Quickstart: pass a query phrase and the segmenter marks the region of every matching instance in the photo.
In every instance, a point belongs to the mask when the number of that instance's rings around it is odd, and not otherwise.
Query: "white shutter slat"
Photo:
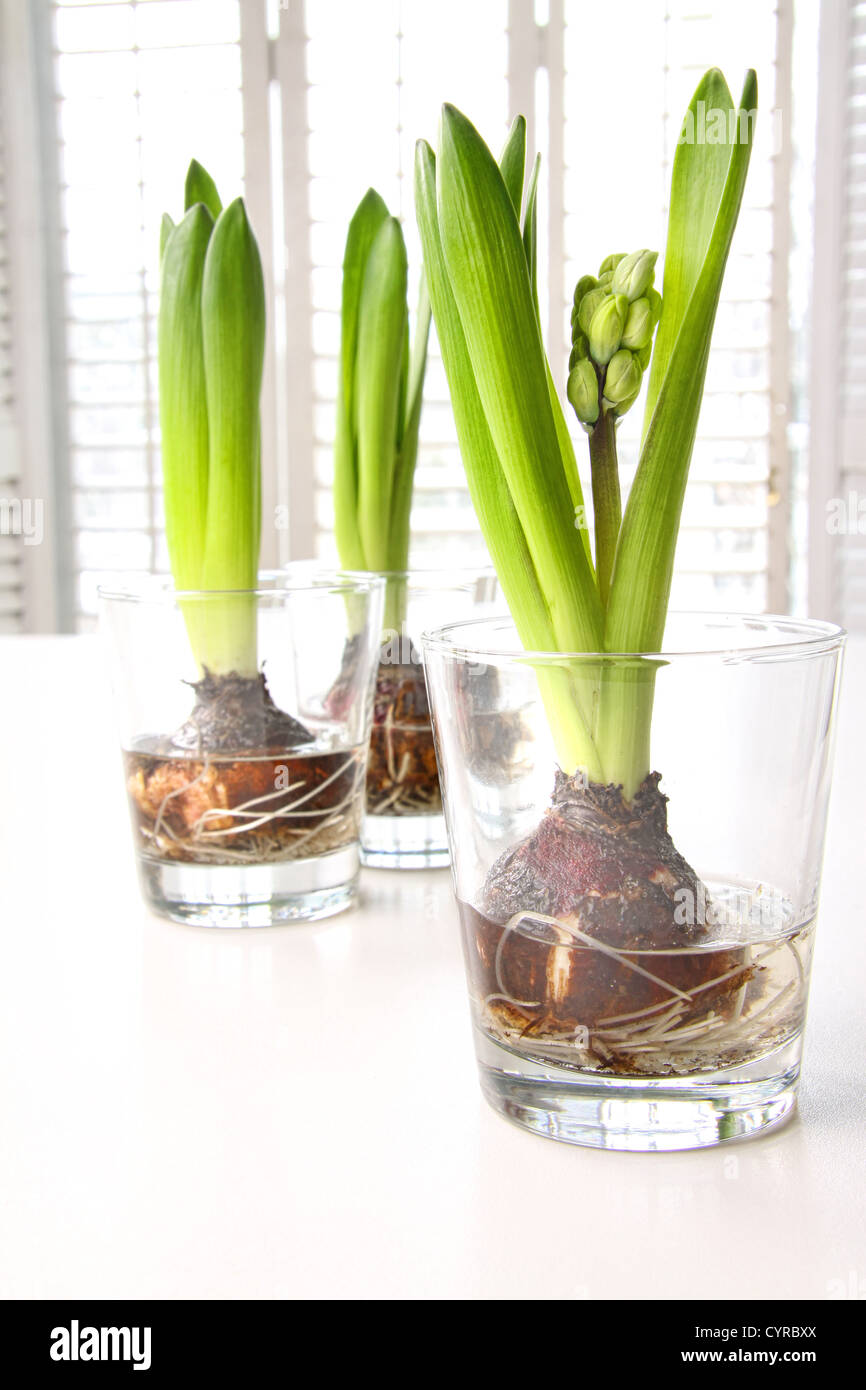
[[[866,628],[866,4],[848,0],[848,28],[846,116],[849,122],[843,155],[843,218],[838,233],[842,247],[842,305],[840,317],[840,358],[838,389],[839,404],[837,498],[828,500],[826,524],[830,533],[840,620],[850,628]]]
[[[14,533],[18,526],[15,515],[20,507],[21,473],[20,430],[17,416],[11,345],[13,336],[12,309],[9,290],[8,237],[5,213],[6,197],[5,162],[5,127],[2,89],[0,91],[0,631],[6,633],[20,631],[23,625],[23,607],[22,538]]]
[[[240,0],[160,0],[160,4],[54,5],[65,247],[72,520],[81,620],[92,611],[96,580],[120,566],[151,568],[164,564],[154,369],[157,223],[162,207],[177,213],[189,155],[200,157],[229,191],[239,190],[243,163]],[[311,504],[302,518],[316,553],[332,556],[330,468],[339,337],[340,266],[348,220],[367,185],[374,184],[404,221],[414,281],[421,264],[411,194],[414,140],[421,133],[435,140],[442,99],[464,107],[495,147],[508,125],[510,53],[508,0],[469,6],[462,0],[384,0],[372,7],[353,0],[311,0],[296,33],[306,72],[292,96],[292,111],[307,107],[296,140],[283,150],[287,181],[307,178],[296,229],[305,245],[301,275],[309,278],[298,342],[312,338],[311,384],[299,405],[310,417],[303,450],[286,450],[290,469],[310,469]],[[523,70],[564,57],[564,215],[561,228],[542,231],[554,250],[553,283],[567,285],[630,226],[648,208],[660,240],[675,121],[702,67],[712,60],[739,80],[739,20],[748,25],[751,50],[762,64],[762,111],[774,102],[773,46],[776,24],[774,0],[644,0],[624,51],[614,14],[572,0],[549,6],[550,24],[538,51],[519,55]],[[684,526],[681,566],[687,606],[698,606],[712,593],[729,606],[733,594],[760,609],[766,597],[772,332],[773,184],[770,161],[757,151],[718,326]],[[441,558],[443,534],[457,538],[448,559],[484,555],[461,465],[434,335],[423,419],[413,526],[413,555]],[[599,246],[585,247],[585,199],[577,160],[587,112],[603,110],[607,147],[632,151],[625,200],[601,199],[592,216]],[[619,90],[629,90],[629,63],[643,74],[647,107],[660,115],[635,127],[627,102],[597,102],[586,52],[616,52]],[[556,137],[548,144],[542,112],[526,111],[543,147],[546,180],[559,180]],[[866,195],[851,242],[851,271],[866,270]],[[639,408],[623,430],[623,470],[626,484],[633,471]],[[91,153],[95,131],[123,156],[97,165]],[[288,22],[286,6],[269,6],[270,33]],[[686,543],[690,535],[707,554],[703,570]],[[288,315],[285,368],[292,372],[292,324]],[[717,552],[707,545],[717,528],[726,540]],[[866,30],[860,60],[866,96]],[[587,476],[585,441],[578,436],[582,471]],[[277,37],[271,74],[281,77]],[[859,390],[861,377],[852,371],[850,391]]]
[[[242,192],[244,171],[239,0],[165,0],[151,5],[53,6],[65,269],[66,376],[69,405],[71,513],[78,625],[88,627],[95,611],[97,582],[125,570],[158,570],[165,567],[155,363],[159,222],[163,209],[177,219],[182,213],[184,177],[190,158],[196,157],[211,171],[225,199]]]

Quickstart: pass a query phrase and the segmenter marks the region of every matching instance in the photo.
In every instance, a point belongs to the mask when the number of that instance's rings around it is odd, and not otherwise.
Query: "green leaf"
[[[399,430],[407,315],[406,297],[408,272],[405,243],[398,220],[389,216],[382,224],[371,247],[363,279],[358,320],[356,390],[355,411],[358,469],[358,526],[367,566],[378,571],[389,568],[389,525],[396,445]]]
[[[438,175],[438,213],[443,255],[484,415],[549,609],[559,651],[598,650],[602,633],[601,605],[580,535],[575,526],[572,500],[561,463],[559,441],[549,394],[546,358],[541,341],[523,242],[508,190],[492,155],[471,123],[451,106],[443,107]]]
[[[420,140],[416,147],[415,206],[424,256],[425,276],[450,393],[456,428],[471,497],[507,599],[514,599],[513,613],[522,639],[527,646],[548,649],[553,640],[553,628],[520,522],[506,483],[478,393],[458,311],[453,297],[442,249],[437,212],[436,159],[428,143]]]
[[[204,561],[208,495],[209,437],[201,311],[202,287],[206,255],[215,223],[204,205],[194,205],[166,240],[162,259],[158,335],[159,395],[166,535],[173,576],[178,589],[195,589],[201,586]]]
[[[162,262],[168,240],[175,228],[175,223],[167,212],[162,215],[160,227],[160,237],[159,252],[160,264]]]
[[[186,212],[196,203],[204,204],[216,222],[222,210],[222,204],[215,184],[209,172],[194,158],[189,165],[185,182],[184,204]]]
[[[523,241],[536,313],[540,319],[537,280],[537,195],[541,161],[540,155],[536,155],[527,191],[526,204],[523,228]]]
[[[448,267],[443,252],[437,209],[436,159],[429,145],[421,140],[416,147],[415,204],[424,257],[425,274],[451,399],[460,448],[472,502],[521,641],[528,650],[550,651],[556,649],[556,637],[550,610],[509,488],[478,392],[461,319],[451,289]],[[541,666],[537,672],[562,766],[587,768],[591,774],[598,774],[598,761],[566,670]]]
[[[469,121],[448,106],[444,107],[438,170],[429,147],[420,143],[416,163],[416,204],[431,298],[472,498],[521,640],[531,653],[563,770],[583,766],[593,781],[620,782],[629,798],[648,771],[650,723],[657,661],[638,657],[612,663],[570,662],[568,652],[653,653],[661,643],[683,495],[697,425],[710,342],[725,264],[742,197],[751,143],[749,118],[737,122],[745,138],[720,154],[718,145],[686,142],[676,155],[663,301],[652,287],[654,252],[607,257],[597,280],[584,276],[574,297],[572,370],[591,353],[610,376],[605,419],[597,421],[590,438],[596,511],[603,522],[599,574],[593,572],[585,529],[576,536],[572,513],[582,495],[572,449],[540,337],[536,289],[536,170],[530,183],[522,231],[517,223],[519,142],[505,148],[502,173]],[[661,330],[652,369],[651,396],[637,476],[620,526],[614,419],[632,403],[651,358],[651,335],[661,307]],[[734,109],[720,73],[708,73],[691,107]],[[742,107],[755,107],[754,74],[748,75]],[[538,650],[564,654],[541,661]],[[600,588],[609,596],[604,617]],[[629,303],[647,300],[632,314]]]
[[[265,341],[265,308],[263,274],[258,248],[241,198],[231,203],[218,217],[207,249],[202,286],[202,329],[209,428],[209,476],[206,544],[202,587],[211,590],[232,590],[256,588],[261,521],[260,434],[259,406]],[[256,672],[255,611],[248,601],[228,600],[222,613],[215,605],[207,642],[210,669],[251,674]]]
[[[499,161],[499,167],[516,216],[520,218],[522,206],[526,151],[526,120],[522,115],[518,115],[513,122]]]
[[[570,493],[575,524],[579,524],[585,515],[582,488],[573,444],[550,365],[545,357],[548,391],[558,439],[563,470]],[[533,301],[540,330],[540,313],[537,282],[537,195],[541,163],[540,156],[536,155],[527,191],[523,230],[523,242],[530,279]],[[592,564],[588,530],[584,527],[579,527],[587,561],[592,570]]]
[[[704,73],[687,109],[673,163],[667,238],[664,259],[663,308],[654,350],[646,400],[643,431],[646,435],[683,321],[706,259],[732,161],[732,146],[728,143],[697,142],[698,102],[704,111],[733,111],[733,101],[723,74],[715,68]],[[747,110],[754,110],[757,102],[757,82],[753,71],[746,78],[741,106],[748,101]],[[743,179],[748,165],[750,145],[735,147],[746,151]]]
[[[728,253],[739,213],[751,152],[752,123],[747,118],[742,126],[747,139],[716,145],[683,141],[675,154],[659,335],[652,360],[649,398],[639,465],[624,514],[617,547],[605,635],[608,652],[656,652],[662,646],[682,506],[701,405],[712,332]],[[613,667],[601,690],[597,734],[608,776],[622,782],[627,796],[632,794],[650,767],[649,739],[656,662],[634,663],[626,672]],[[734,112],[733,102],[721,74],[714,69],[703,77],[689,109],[693,136],[697,102],[706,102],[706,109]],[[755,72],[747,74],[739,110],[740,114],[756,110],[757,90]]]
[[[414,338],[408,374],[405,420],[395,464],[389,531],[389,555],[387,568],[392,571],[407,570],[410,541],[410,519],[423,397],[423,391],[431,317],[431,308],[425,280],[422,274]]]
[[[751,151],[752,123],[737,120],[734,141],[721,144],[680,143],[674,162],[660,323],[650,371],[650,397],[639,464],[623,519],[616,557],[606,630],[606,649],[622,651],[654,651],[662,642],[682,505],[700,410],[712,332],[727,258],[740,209]],[[699,101],[706,102],[706,109],[734,111],[734,104],[721,73],[713,69],[702,79],[689,108],[693,113]],[[753,71],[746,78],[739,111],[755,111],[758,84]],[[741,124],[747,139],[739,139]]]
[[[375,190],[369,189],[359,205],[349,225],[343,262],[340,359],[334,464],[334,483],[335,535],[341,562],[348,569],[368,569],[358,524],[357,509],[358,500],[357,447],[355,416],[355,389],[360,301],[367,261],[375,238],[388,216],[387,206]]]

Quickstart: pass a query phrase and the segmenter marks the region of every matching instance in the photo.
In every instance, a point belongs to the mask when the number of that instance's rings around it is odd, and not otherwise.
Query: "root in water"
[[[479,908],[460,904],[479,1025],[499,1041],[526,1056],[568,1066],[636,1075],[688,1074],[729,1065],[778,1045],[799,1028],[804,1008],[808,930],[742,947],[714,937],[703,919],[687,909],[706,902],[708,893],[671,841],[666,825],[666,800],[658,790],[658,774],[647,778],[630,806],[615,787],[586,786],[559,773],[551,806],[537,830],[494,863],[484,886]]]
[[[442,807],[431,720],[421,657],[412,645],[397,660],[389,642],[381,647],[376,679],[366,782],[366,813],[372,815],[409,816],[438,814]],[[356,668],[362,652],[356,637],[345,644],[340,672],[325,701],[326,709],[335,717],[340,717],[356,684]]]
[[[255,864],[311,857],[332,852],[351,842],[359,833],[364,764],[360,749],[336,752],[245,759],[164,757],[135,752],[126,755],[129,792],[142,853],[149,858],[204,864]]]
[[[441,798],[434,743],[423,673],[420,665],[388,665],[380,663],[377,679],[366,781],[366,808],[368,814],[408,816],[438,814],[441,810]]]

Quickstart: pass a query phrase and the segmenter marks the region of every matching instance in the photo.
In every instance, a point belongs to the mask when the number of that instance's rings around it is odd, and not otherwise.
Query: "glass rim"
[[[493,624],[508,624],[513,631],[516,626],[511,615],[485,616],[473,619],[458,620],[424,632],[421,638],[424,650],[466,659],[478,665],[478,661],[559,663],[563,661],[600,662],[635,660],[655,660],[663,662],[693,658],[720,657],[744,661],[777,657],[811,656],[842,648],[848,635],[843,627],[823,620],[794,618],[787,615],[736,613],[707,610],[676,610],[667,615],[673,619],[687,619],[731,626],[762,625],[768,630],[774,625],[795,631],[798,635],[790,640],[749,645],[730,643],[715,646],[664,647],[660,650],[611,651],[564,651],[517,649],[490,644],[474,646],[459,640],[459,634]]]
[[[178,589],[170,575],[148,574],[96,586],[99,602],[161,603],[172,605],[177,602],[225,600],[229,598],[273,598],[296,593],[323,593],[337,595],[381,592],[386,584],[384,578],[371,571],[354,571],[316,565],[310,561],[309,578],[305,576],[294,579],[287,568],[259,571],[257,587],[236,589]]]
[[[422,581],[440,577],[448,581],[449,587],[454,587],[460,583],[479,578],[498,578],[493,564],[480,565],[474,566],[467,565],[453,566],[440,565],[427,567],[409,567],[405,569],[376,569],[339,572],[379,577],[385,581],[396,579],[418,580]],[[311,561],[299,560],[287,562],[282,572],[290,572],[294,566],[316,563]]]

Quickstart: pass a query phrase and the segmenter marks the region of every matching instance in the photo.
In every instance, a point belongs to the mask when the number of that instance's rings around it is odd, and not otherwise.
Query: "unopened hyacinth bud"
[[[573,344],[569,359],[569,371],[571,371],[577,362],[582,358],[587,358],[589,355],[589,345],[587,337],[578,330],[574,333],[573,340]]]
[[[583,276],[576,286],[571,317],[572,338],[567,389],[568,398],[585,429],[592,434],[602,416],[620,417],[632,406],[640,393],[643,375],[651,360],[653,336],[662,312],[662,297],[653,286],[656,253],[640,249],[632,254],[611,254],[601,264],[597,277]]]
[[[586,426],[593,426],[598,419],[600,411],[598,385],[598,381],[595,369],[591,361],[585,357],[578,360],[569,374],[567,385],[567,396],[579,420]]]
[[[629,302],[623,295],[606,295],[603,301],[594,312],[590,324],[588,337],[591,357],[600,367],[608,364],[620,346]]]
[[[647,291],[652,284],[657,253],[646,250],[639,250],[626,255],[617,265],[613,274],[612,289],[615,294],[623,294],[631,302],[645,296]]]
[[[573,299],[575,310],[579,307],[580,302],[589,291],[596,288],[598,283],[595,277],[587,275],[580,278],[576,286]]]
[[[589,334],[590,326],[593,316],[602,303],[609,297],[607,290],[603,287],[597,286],[590,290],[581,298],[578,315],[578,324],[581,331],[585,334]]]
[[[627,407],[636,397],[639,392],[642,378],[642,372],[635,355],[626,348],[622,348],[613,355],[608,365],[604,381],[604,401],[618,411]]]
[[[622,341],[623,347],[634,350],[638,350],[651,342],[654,325],[649,298],[641,298],[630,304],[623,332]]]

